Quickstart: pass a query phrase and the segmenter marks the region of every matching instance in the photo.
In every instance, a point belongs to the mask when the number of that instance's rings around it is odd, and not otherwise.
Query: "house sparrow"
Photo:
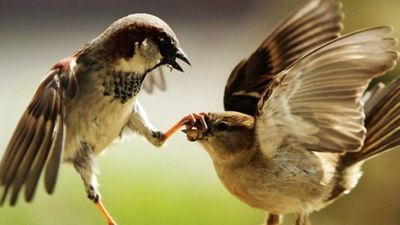
[[[394,48],[396,39],[389,37],[390,27],[379,27],[368,29],[337,38],[340,20],[328,18],[337,18],[338,12],[333,1],[311,1],[280,25],[247,60],[241,62],[233,71],[226,85],[224,100],[225,112],[196,114],[196,120],[186,124],[186,133],[188,140],[200,142],[210,155],[219,178],[227,189],[240,200],[251,206],[269,212],[266,225],[277,225],[281,223],[281,214],[297,212],[296,225],[309,225],[308,214],[325,207],[355,187],[361,175],[361,166],[364,161],[384,151],[399,147],[398,121],[400,81],[398,80],[384,89],[376,89],[364,106],[362,97],[371,79],[380,76],[395,66],[398,55]],[[308,51],[323,41],[327,42],[312,50]]]
[[[189,60],[181,48],[178,39],[170,27],[163,21],[157,17],[147,14],[132,14],[115,22],[96,38],[86,44],[73,55],[55,64],[40,85],[28,107],[24,113],[5,152],[0,165],[0,187],[4,188],[0,200],[2,206],[9,195],[11,204],[15,205],[22,187],[25,186],[25,200],[29,202],[33,199],[40,175],[44,172],[44,182],[47,193],[52,194],[55,188],[60,162],[71,163],[82,178],[88,198],[95,203],[110,225],[115,223],[102,204],[94,170],[93,159],[98,155],[118,137],[122,130],[126,129],[140,134],[155,146],[161,146],[170,135],[161,132],[152,126],[136,97],[140,90],[147,73],[162,65],[166,65],[183,72],[176,59],[180,59],[190,65]]]

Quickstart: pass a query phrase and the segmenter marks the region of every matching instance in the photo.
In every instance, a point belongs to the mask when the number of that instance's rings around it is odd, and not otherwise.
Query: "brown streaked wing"
[[[388,27],[377,27],[354,33],[330,42],[303,57],[289,68],[276,76],[277,85],[272,91],[269,97],[259,105],[260,114],[257,118],[257,139],[264,154],[269,155],[284,145],[289,144],[312,151],[335,152],[344,152],[359,151],[364,142],[366,131],[364,125],[364,114],[362,100],[362,96],[371,79],[381,75],[395,66],[398,56],[395,50],[396,40],[388,36],[392,30]]]
[[[47,159],[47,164],[45,172],[45,188],[48,193],[51,194],[54,192],[55,185],[57,180],[58,170],[61,163],[63,150],[64,149],[65,141],[64,143],[65,137],[65,125],[63,121],[63,119],[64,119],[62,115],[58,115],[56,119],[57,123],[56,132],[54,138],[54,140],[50,149],[49,155]]]
[[[64,97],[71,98],[75,96],[77,91],[77,83],[70,61],[62,61],[53,68],[45,79],[40,85],[28,107],[22,116],[7,148],[0,164],[0,187],[2,186],[4,191],[1,194],[0,205],[3,205],[9,193],[11,192],[10,204],[15,205],[22,188],[25,185],[25,198],[28,202],[32,200],[43,168],[46,166],[46,182],[46,187],[49,194],[53,191],[63,148],[63,144],[58,144],[64,142],[64,129],[59,129],[64,126],[62,118],[64,117],[63,101]],[[51,178],[47,177],[51,174]]]
[[[400,89],[400,80],[397,76],[397,78],[385,86],[381,85],[378,92],[373,95],[366,103],[365,108],[369,109],[368,114],[367,112],[365,122],[367,130],[367,134],[365,142],[360,154],[357,153],[352,155],[350,153],[348,157],[353,157],[354,162],[358,162],[371,157],[389,149],[395,148],[399,148],[400,142]]]
[[[147,74],[143,82],[143,87],[146,92],[150,94],[153,93],[155,87],[156,87],[161,90],[164,91],[166,90],[166,85],[165,81],[164,72],[162,68],[160,67],[158,67],[156,71],[154,70]]]
[[[340,4],[333,0],[311,0],[288,17],[276,27],[276,28],[249,58],[240,62],[232,72],[226,84],[224,98],[224,104],[225,110],[242,112],[250,115],[254,115],[256,111],[256,107],[261,95],[275,75],[283,70],[309,51],[327,42],[339,37],[342,27],[342,22],[343,16]]]

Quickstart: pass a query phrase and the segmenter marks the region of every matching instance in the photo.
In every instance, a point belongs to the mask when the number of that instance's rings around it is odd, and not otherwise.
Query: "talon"
[[[184,117],[176,124],[170,129],[166,132],[165,133],[163,137],[165,141],[167,139],[177,131],[183,126],[185,126],[186,130],[189,130],[193,128],[194,127],[198,128],[200,130],[206,131],[208,128],[207,123],[206,125],[205,117],[208,115],[204,112],[202,112],[198,114],[194,113],[192,113]],[[197,127],[198,122],[200,123],[201,127]]]
[[[202,112],[198,114],[192,114],[196,120],[196,122],[194,126],[199,129],[205,130],[204,131],[208,129],[207,123],[206,123],[205,119],[207,116],[208,115],[204,112]],[[201,127],[195,126],[198,121],[200,122]]]
[[[205,119],[207,115],[205,112],[199,113],[200,117],[199,118],[204,130],[207,130],[208,128],[208,126],[205,120]]]
[[[195,113],[190,114],[190,116],[195,118],[196,120],[195,124],[185,124],[186,129],[181,131],[185,133],[188,140],[193,142],[204,138],[206,133],[208,130],[208,126],[205,119],[207,116],[208,115],[204,112],[200,112],[202,113],[194,114]]]
[[[192,113],[189,115],[190,119],[191,125],[194,126],[196,122],[196,118],[194,113]]]

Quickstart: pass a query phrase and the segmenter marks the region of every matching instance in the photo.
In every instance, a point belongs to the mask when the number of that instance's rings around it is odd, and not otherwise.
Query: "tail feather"
[[[363,147],[359,152],[349,153],[346,158],[352,164],[365,160],[385,151],[400,148],[400,79],[396,79],[387,85],[379,84],[370,92],[365,104],[365,126],[367,130],[367,135]]]

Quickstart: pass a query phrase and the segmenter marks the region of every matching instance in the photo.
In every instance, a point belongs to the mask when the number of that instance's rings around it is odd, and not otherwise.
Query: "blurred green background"
[[[60,59],[70,54],[86,42],[96,36],[116,19],[134,12],[148,12],[160,16],[174,29],[191,60],[193,66],[184,68],[187,72],[183,75],[177,72],[167,73],[168,91],[164,93],[158,92],[152,95],[141,94],[140,99],[154,124],[163,131],[188,112],[222,111],[222,95],[225,82],[232,68],[253,51],[279,21],[305,1],[281,0],[243,0],[235,1],[189,0],[157,1],[135,0],[97,1],[72,0],[68,1],[6,1],[0,2],[0,154],[2,154],[19,118],[41,80],[51,66]],[[264,212],[249,207],[229,194],[218,180],[208,156],[196,143],[188,143],[183,134],[176,134],[163,149],[156,149],[140,138],[133,138],[114,145],[98,160],[100,189],[106,206],[120,225],[252,225],[261,224],[265,216]],[[370,161],[364,166],[365,174],[358,186],[352,193],[325,209],[312,215],[313,224],[324,225],[400,225],[400,151],[387,153]],[[104,224],[103,219],[92,204],[86,198],[80,178],[70,166],[63,166],[54,196],[47,196],[41,187],[33,204],[20,202],[15,208],[7,207],[0,208],[0,225],[37,225]],[[392,25],[395,29],[395,35],[400,38],[400,0],[343,0],[345,16],[345,32],[376,25]],[[293,224],[293,216],[289,215],[283,224]],[[399,68],[390,75],[400,74]]]

